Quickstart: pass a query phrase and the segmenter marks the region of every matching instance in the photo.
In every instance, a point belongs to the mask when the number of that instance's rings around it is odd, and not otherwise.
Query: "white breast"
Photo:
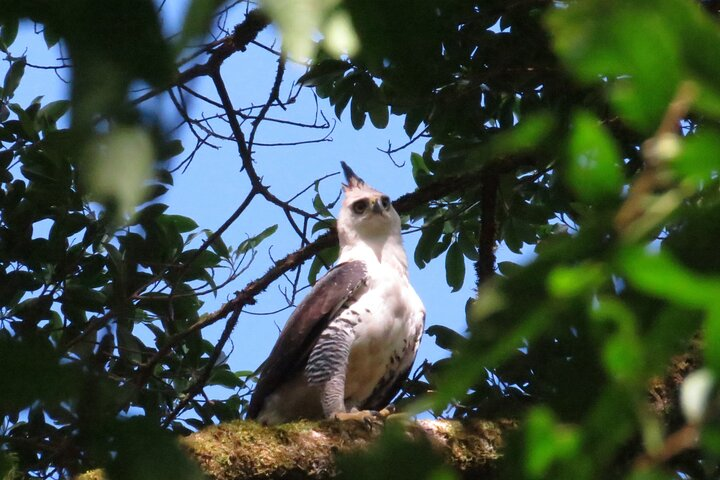
[[[354,327],[355,339],[352,345],[346,376],[345,396],[348,407],[359,406],[369,397],[380,380],[391,370],[399,373],[405,370],[413,362],[423,328],[424,308],[419,298],[405,276],[399,274],[397,270],[377,263],[368,276],[367,289],[349,309],[359,313],[360,322]]]

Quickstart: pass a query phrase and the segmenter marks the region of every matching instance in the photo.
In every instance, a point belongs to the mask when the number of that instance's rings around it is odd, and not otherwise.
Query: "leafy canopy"
[[[450,357],[424,366],[406,385],[403,400],[413,408],[460,418],[519,419],[499,466],[501,478],[712,478],[718,475],[720,424],[713,382],[720,374],[720,255],[720,191],[720,29],[716,2],[694,0],[527,2],[445,0],[312,2],[265,1],[260,4],[278,25],[287,54],[313,57],[300,81],[358,128],[387,126],[391,115],[402,116],[410,144],[406,152],[419,191],[396,202],[407,223],[422,230],[413,258],[420,268],[444,254],[447,284],[460,290],[469,264],[477,271],[477,295],[467,306],[467,333],[436,324],[427,331]],[[0,410],[4,415],[0,461],[3,474],[17,470],[39,476],[60,476],[103,465],[112,478],[197,477],[167,430],[178,433],[241,417],[252,372],[230,372],[221,351],[241,312],[264,288],[315,254],[310,280],[336,258],[329,207],[316,186],[312,212],[275,197],[254,170],[253,145],[256,128],[279,101],[277,89],[247,125],[227,92],[220,67],[225,59],[246,48],[268,21],[255,11],[225,39],[199,48],[204,60],[177,74],[187,44],[203,38],[214,17],[252,5],[192,0],[179,37],[164,39],[157,10],[150,0],[98,2],[70,0],[60,3],[0,1],[0,44],[9,64],[1,90],[0,148]],[[259,244],[277,230],[271,225],[233,248],[192,219],[169,214],[158,198],[173,186],[169,160],[183,149],[130,93],[134,84],[172,93],[197,76],[210,76],[218,99],[207,104],[229,123],[233,135],[211,137],[235,143],[252,187],[233,220],[258,196],[284,210],[295,230],[312,241],[249,284],[218,312],[203,313],[202,295],[216,291],[221,268],[234,280]],[[49,47],[61,42],[69,54],[73,76],[70,101],[14,103],[28,66],[25,57],[12,55],[21,18],[37,22]],[[407,440],[392,431],[364,460],[346,459],[346,465],[363,465],[362,475],[393,475],[387,459],[412,457]],[[674,399],[684,376],[701,365],[704,387],[683,393],[696,410],[687,419]],[[526,265],[495,261],[495,245],[533,255]],[[455,476],[428,453],[418,475],[447,479]],[[201,402],[194,399],[206,385],[222,385],[232,392],[225,400]],[[204,339],[203,328],[223,319],[227,325],[219,346]],[[672,433],[688,428],[698,440],[678,445]],[[284,57],[280,58],[276,84],[283,83]]]

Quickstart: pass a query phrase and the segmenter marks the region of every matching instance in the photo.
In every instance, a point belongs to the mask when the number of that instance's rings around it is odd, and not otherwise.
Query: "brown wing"
[[[359,261],[353,261],[340,264],[331,269],[322,279],[318,281],[306,298],[300,303],[288,320],[268,358],[263,365],[261,374],[247,410],[247,418],[256,418],[260,412],[266,398],[270,394],[300,369],[304,367],[311,349],[322,332],[339,309],[365,280],[367,274],[365,264]]]

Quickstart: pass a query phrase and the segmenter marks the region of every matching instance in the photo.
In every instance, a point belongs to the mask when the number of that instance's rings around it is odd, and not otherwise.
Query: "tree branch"
[[[270,24],[269,18],[256,8],[248,13],[244,22],[235,26],[233,34],[211,44],[207,47],[210,57],[205,63],[194,65],[179,73],[175,81],[161,89],[154,89],[139,97],[132,102],[136,105],[156,96],[173,87],[185,84],[194,79],[209,75],[218,70],[220,65],[235,52],[244,51],[250,43],[254,41],[258,34]]]
[[[335,459],[336,455],[365,449],[381,435],[383,424],[377,423],[369,427],[365,423],[352,421],[296,422],[273,427],[266,427],[252,421],[237,421],[208,428],[181,440],[183,445],[197,461],[209,479],[328,479],[336,474]],[[405,424],[404,428],[408,435],[417,440],[427,440],[463,478],[493,478],[494,462],[499,458],[504,432],[515,427],[511,421],[500,422],[478,421],[464,423],[447,420],[421,420]],[[78,480],[99,480],[104,476],[97,470],[82,475]]]

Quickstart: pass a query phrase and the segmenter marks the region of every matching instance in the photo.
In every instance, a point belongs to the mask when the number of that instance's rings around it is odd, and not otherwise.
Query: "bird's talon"
[[[390,404],[384,408],[378,412],[377,411],[377,416],[378,416],[384,419],[398,412],[394,404]]]
[[[361,422],[370,427],[376,422],[379,417],[378,412],[367,410],[361,410],[353,409],[349,412],[339,412],[334,414],[333,417],[336,420],[343,421],[350,421]]]

